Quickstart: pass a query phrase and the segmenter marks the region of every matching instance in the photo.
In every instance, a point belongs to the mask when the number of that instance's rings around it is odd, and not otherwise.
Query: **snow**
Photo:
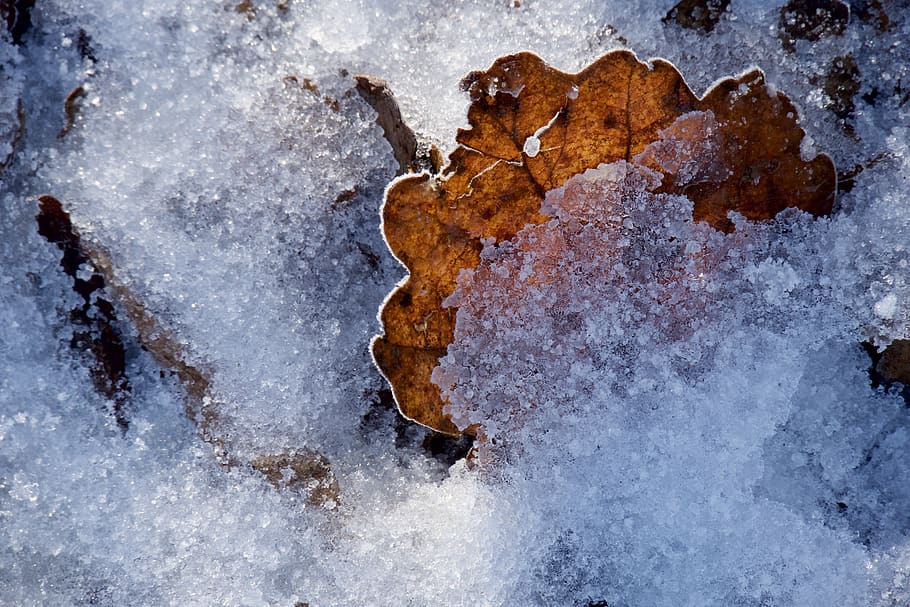
[[[12,44],[11,45],[4,36],[0,41],[0,169],[5,166],[11,157],[14,150],[14,145],[18,138],[21,127],[21,120],[19,100],[23,86],[23,77],[16,65],[20,59],[20,55]]]
[[[886,320],[894,318],[897,306],[897,297],[892,293],[887,295],[874,304],[874,313],[881,318]]]
[[[844,34],[784,48],[777,34],[781,2],[735,1],[709,36],[660,22],[673,2],[386,2],[256,1],[250,14],[227,2],[49,0],[37,3],[22,45],[0,36],[0,164],[10,152],[20,99],[27,128],[0,179],[0,605],[589,605],[905,605],[910,603],[910,414],[897,386],[871,387],[863,340],[879,346],[910,337],[910,203],[910,103],[906,103],[910,18],[895,7],[885,33],[855,12]],[[622,47],[673,61],[696,92],[757,64],[773,86],[795,100],[811,153],[828,152],[841,172],[863,165],[828,220],[788,211],[764,225],[733,217],[737,231],[725,236],[691,220],[691,201],[655,192],[660,177],[632,162],[603,165],[548,193],[542,211],[552,218],[506,242],[485,241],[481,265],[458,278],[456,339],[434,373],[458,425],[481,424],[483,437],[473,464],[433,456],[422,445],[429,434],[383,407],[383,382],[367,354],[378,306],[404,273],[381,239],[378,207],[398,165],[370,106],[357,95],[352,73],[388,80],[406,120],[421,140],[451,152],[468,104],[458,81],[504,54],[531,49],[560,70],[579,70],[606,51]],[[82,236],[110,258],[118,284],[132,292],[180,344],[187,362],[211,374],[211,398],[218,403],[217,437],[240,465],[222,467],[186,413],[186,389],[142,347],[123,304],[116,304],[131,386],[124,433],[93,384],[91,354],[71,348],[70,311],[83,303],[59,264],[59,250],[36,234],[34,197],[45,192],[62,200]],[[310,503],[303,493],[277,490],[247,464],[257,457],[296,449],[316,450],[330,462],[341,491],[334,509]],[[823,80],[834,58],[850,53],[862,77],[853,118],[833,114]],[[667,144],[660,157],[685,178],[712,170],[712,137],[693,152]],[[72,129],[62,137],[63,100],[78,85],[87,92]],[[672,128],[712,130],[713,115],[694,112]]]

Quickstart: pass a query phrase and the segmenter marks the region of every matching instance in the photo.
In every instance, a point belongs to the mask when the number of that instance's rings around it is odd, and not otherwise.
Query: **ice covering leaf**
[[[442,432],[457,433],[458,429],[444,413],[442,396],[429,377],[453,339],[457,308],[441,305],[454,290],[459,272],[477,266],[485,242],[509,240],[525,225],[542,223],[546,218],[540,210],[545,193],[564,184],[572,176],[599,165],[619,161],[641,164],[663,176],[658,193],[683,194],[694,202],[694,218],[725,232],[731,230],[730,210],[756,221],[771,218],[786,207],[796,207],[817,215],[830,213],[837,183],[833,164],[827,155],[804,161],[800,150],[804,134],[797,121],[797,110],[783,94],[769,89],[759,69],[720,81],[699,99],[673,65],[657,58],[645,64],[628,51],[612,51],[575,75],[555,70],[534,54],[521,53],[500,58],[487,71],[471,73],[463,83],[471,98],[468,119],[471,128],[457,132],[459,145],[439,177],[423,174],[404,177],[389,186],[383,210],[383,231],[389,246],[411,275],[391,293],[380,313],[384,334],[375,338],[372,347],[375,362],[392,386],[401,413]]]

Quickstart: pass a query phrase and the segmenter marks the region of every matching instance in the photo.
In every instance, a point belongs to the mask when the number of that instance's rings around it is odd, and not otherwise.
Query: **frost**
[[[860,332],[869,279],[855,280],[848,256],[827,264],[812,251],[829,250],[852,231],[851,221],[811,222],[793,214],[765,227],[738,224],[738,233],[725,236],[692,222],[687,199],[653,193],[661,181],[647,169],[618,162],[589,171],[548,194],[542,208],[556,219],[520,231],[513,240],[485,246],[477,270],[463,274],[447,305],[458,306],[455,340],[433,375],[458,426],[479,428],[482,460],[497,467],[512,463],[511,483],[527,486],[528,500],[548,504],[561,513],[566,496],[616,495],[597,506],[609,504],[603,526],[566,521],[564,534],[611,545],[626,554],[635,549],[635,529],[650,529],[652,541],[685,548],[678,556],[662,551],[660,564],[642,573],[640,562],[630,567],[577,546],[567,553],[554,546],[549,558],[583,562],[594,578],[641,580],[691,579],[691,559],[717,574],[716,594],[702,595],[708,603],[756,593],[775,604],[812,604],[823,596],[807,589],[815,575],[828,577],[828,598],[862,602],[864,558],[844,530],[865,538],[902,531],[906,524],[889,504],[908,499],[892,492],[909,471],[887,454],[881,468],[862,465],[870,436],[891,455],[904,446],[910,421],[892,401],[873,394],[861,375],[862,357],[855,341]],[[734,557],[691,535],[690,524],[670,524],[679,516],[706,517],[694,527],[720,534],[761,533],[764,540],[740,538],[754,549]],[[635,590],[648,604],[678,604],[672,587],[655,583]],[[825,351],[842,353],[836,368],[852,370],[836,381],[815,370]],[[810,436],[810,429],[796,430],[796,423],[814,424],[824,438],[800,449],[788,433]],[[786,470],[800,469],[799,481],[781,491],[782,480],[767,468],[779,460]],[[766,501],[752,491],[764,473],[777,501]],[[860,415],[854,403],[877,400],[880,416]],[[805,543],[791,543],[793,534],[775,526],[787,519]],[[811,524],[814,508],[829,513],[822,528]],[[740,577],[738,572],[764,570],[764,583]],[[890,494],[877,507],[863,491]],[[816,421],[797,421],[813,410]],[[886,267],[887,254],[874,262]]]
[[[897,298],[893,293],[887,295],[874,304],[874,311],[876,315],[883,319],[889,320],[894,318],[897,307]]]
[[[561,112],[557,112],[547,124],[536,130],[533,134],[528,136],[525,141],[523,147],[523,152],[530,157],[536,157],[540,151],[540,147],[541,143],[540,139],[554,124],[561,117]],[[567,94],[567,99],[577,99],[578,89],[574,85]]]
[[[20,62],[21,58],[13,45],[9,43],[5,31],[0,30],[0,173],[13,155],[14,148],[21,136],[23,116],[20,102],[23,86],[22,74],[16,69],[16,64]]]
[[[526,139],[523,146],[523,151],[527,156],[531,157],[535,157],[539,153],[541,144],[539,138],[536,134],[528,137]]]
[[[363,2],[46,0],[34,3],[30,30],[0,39],[0,162],[13,150],[0,177],[0,582],[3,605],[311,605],[662,605],[903,606],[910,602],[908,415],[899,384],[870,388],[864,340],[877,347],[910,337],[907,177],[910,173],[907,15],[885,3],[853,3],[846,23],[840,2],[829,2],[826,19],[807,19],[797,2],[682,2],[664,24],[669,2]],[[381,240],[379,212],[384,190],[400,166],[352,74],[386,80],[419,144],[453,151],[453,133],[467,124],[461,78],[505,55],[528,50],[573,73],[620,46],[673,61],[694,91],[758,65],[772,84],[799,102],[792,117],[846,177],[830,220],[789,211],[766,225],[722,213],[735,230],[725,235],[690,220],[695,194],[661,192],[660,167],[610,163],[545,196],[547,218],[520,233],[477,241],[479,265],[458,278],[459,324],[478,326],[433,360],[460,424],[481,422],[487,439],[469,464],[451,442],[399,417],[367,350],[378,304],[405,274]],[[90,354],[75,348],[72,313],[87,304],[60,263],[61,251],[36,232],[36,198],[45,193],[61,200],[83,240],[107,254],[118,279],[184,347],[189,362],[211,373],[213,402],[220,402],[222,436],[240,460],[317,449],[331,463],[341,493],[321,508],[296,489],[295,461],[278,457],[266,462],[280,489],[250,466],[221,467],[186,413],[186,388],[143,347],[125,309],[116,308],[130,386],[126,432],[93,379]],[[669,122],[658,158],[696,187],[713,177],[710,155],[730,143],[709,134],[686,156]],[[850,54],[861,84],[846,119],[811,101],[829,64]],[[514,141],[515,158],[478,163],[489,180],[517,162],[526,139],[585,90],[573,79],[554,89],[555,104]],[[557,154],[559,121],[543,134],[535,163]],[[683,113],[679,127],[710,133],[708,115]],[[501,83],[482,91],[527,95],[527,88]],[[19,101],[26,127],[14,148],[7,133],[17,130]],[[80,86],[87,93],[80,108],[65,99]],[[784,43],[785,26],[803,37]],[[92,281],[87,265],[75,277]]]

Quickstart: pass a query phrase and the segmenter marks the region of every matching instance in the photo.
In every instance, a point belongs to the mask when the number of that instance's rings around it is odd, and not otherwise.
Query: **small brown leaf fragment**
[[[255,19],[257,11],[256,5],[253,0],[242,0],[234,6],[233,9],[235,13],[246,15],[248,21]],[[279,13],[286,13],[290,7],[290,0],[279,0],[275,2],[275,6]]]
[[[234,8],[235,12],[246,15],[248,21],[252,21],[255,17],[256,8],[251,0],[241,0]]]
[[[384,236],[391,250],[409,270],[409,277],[392,292],[380,311],[384,334],[373,339],[372,350],[376,364],[388,380],[403,415],[444,433],[457,434],[458,430],[445,414],[439,390],[429,378],[454,337],[456,309],[442,304],[454,290],[459,272],[477,267],[484,239],[509,240],[525,225],[546,221],[539,208],[546,192],[587,169],[615,161],[640,162],[664,174],[663,191],[686,194],[695,204],[695,218],[723,231],[733,229],[727,214],[734,210],[753,220],[767,219],[791,205],[819,215],[831,212],[836,179],[831,160],[824,155],[804,162],[799,149],[804,135],[798,124],[796,109],[784,95],[770,91],[758,70],[722,81],[699,100],[673,65],[658,59],[645,64],[628,51],[615,51],[605,55],[577,75],[558,71],[533,54],[521,53],[498,59],[487,71],[470,73],[462,83],[472,100],[468,113],[470,128],[457,132],[458,148],[449,156],[449,164],[438,177],[419,175],[399,179],[388,188],[382,212]],[[701,163],[699,175],[682,175],[677,154],[691,145],[707,145],[716,157],[713,163]],[[705,132],[709,115],[714,133]]]
[[[35,4],[35,0],[0,0],[0,16],[5,22],[7,29],[10,33],[14,44],[21,45],[25,34],[31,26],[31,11]]]
[[[303,493],[313,505],[336,505],[340,495],[339,485],[330,465],[324,456],[313,450],[306,449],[296,452],[257,457],[250,462],[251,467],[263,475],[277,489],[286,489]]]
[[[861,79],[859,70],[856,62],[852,55],[838,56],[832,62],[825,77],[821,82],[823,90],[830,100],[827,106],[835,115],[843,121],[853,118],[855,107],[853,98],[859,91],[861,87]]]
[[[333,202],[333,206],[339,205],[343,206],[355,199],[359,192],[359,186],[354,186],[354,187],[344,190],[337,195]]]
[[[65,273],[73,279],[73,290],[83,299],[83,304],[70,312],[70,319],[75,327],[70,346],[76,350],[89,352],[92,358],[91,374],[95,390],[113,403],[113,416],[118,426],[125,432],[129,426],[126,410],[131,390],[130,382],[126,374],[126,357],[113,306],[104,296],[107,285],[104,276],[95,268],[78,232],[74,229],[69,215],[58,200],[50,196],[40,196],[39,201],[39,212],[36,218],[39,234],[59,248],[62,253],[60,264]],[[90,277],[85,277],[84,270],[91,270]]]
[[[861,21],[873,24],[881,32],[887,32],[892,24],[881,0],[851,0],[849,4],[851,14],[857,16]],[[890,7],[893,9],[897,7]]]
[[[318,86],[314,81],[309,78],[300,79],[296,76],[291,74],[283,77],[283,81],[285,85],[293,87],[299,87],[311,93],[316,97],[321,97],[323,103],[337,113],[340,109],[340,105],[337,99],[327,95],[322,95]]]
[[[882,378],[887,382],[900,382],[910,387],[910,340],[895,340],[881,353],[881,357],[875,365],[875,369]]]
[[[320,93],[318,86],[309,78],[303,78],[302,85],[304,89],[314,93],[314,94],[319,95]],[[297,78],[292,76],[294,82],[297,82]]]
[[[848,24],[850,11],[849,6],[840,0],[791,0],[780,10],[779,26],[780,30],[779,34],[781,42],[785,49],[790,52],[794,52],[796,40],[816,41],[824,37],[843,34]]]
[[[81,86],[77,86],[69,93],[64,102],[65,121],[64,125],[58,134],[58,139],[62,139],[68,134],[75,124],[78,115],[82,108],[82,103],[86,95],[85,87]]]
[[[681,0],[661,19],[665,23],[674,22],[683,28],[690,29],[705,34],[711,33],[729,6],[729,0]]]
[[[361,96],[377,113],[376,123],[382,128],[386,139],[392,148],[394,156],[399,165],[397,175],[407,173],[414,162],[417,149],[417,140],[412,130],[405,124],[398,104],[387,82],[381,79],[367,75],[355,75],[356,89]]]

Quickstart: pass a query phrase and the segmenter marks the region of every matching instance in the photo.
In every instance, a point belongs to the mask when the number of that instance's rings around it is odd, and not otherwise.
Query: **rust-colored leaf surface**
[[[886,381],[893,382],[900,382],[906,385],[910,385],[910,340],[896,340],[885,349],[876,367],[876,369]]]
[[[498,59],[487,71],[471,73],[463,83],[472,100],[468,114],[470,128],[457,133],[458,146],[439,177],[425,174],[403,177],[390,186],[383,209],[383,232],[392,251],[411,273],[390,295],[379,314],[385,333],[372,341],[375,362],[390,383],[402,414],[442,432],[458,434],[456,426],[445,416],[439,390],[430,380],[431,373],[453,339],[456,308],[441,305],[454,290],[459,271],[477,267],[483,239],[510,240],[524,225],[544,222],[539,206],[546,192],[565,183],[569,177],[601,164],[622,160],[642,164],[663,174],[661,191],[686,195],[695,202],[694,217],[726,232],[733,228],[727,214],[733,210],[752,220],[770,219],[786,207],[797,207],[819,216],[831,212],[837,180],[832,162],[825,155],[806,162],[799,153],[803,136],[794,107],[783,94],[770,91],[758,69],[720,82],[699,99],[673,65],[661,60],[642,63],[631,52],[617,51],[607,54],[581,72],[572,75],[551,68],[534,54],[522,53]],[[697,172],[686,170],[694,148],[701,154],[713,154],[713,163],[699,162]]]

